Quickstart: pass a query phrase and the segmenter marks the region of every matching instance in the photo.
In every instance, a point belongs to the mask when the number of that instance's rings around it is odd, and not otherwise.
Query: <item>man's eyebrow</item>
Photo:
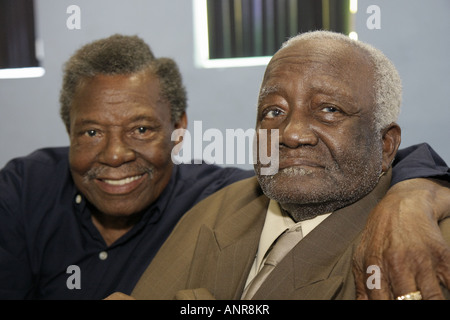
[[[314,88],[315,92],[321,94],[327,95],[334,98],[335,99],[347,102],[348,103],[354,103],[354,97],[348,92],[347,92],[340,87],[329,84],[322,82],[321,85],[317,86],[313,85],[310,87]]]
[[[133,123],[141,121],[147,121],[152,122],[150,121],[155,121],[155,117],[150,116],[146,115],[138,115],[134,117],[133,117],[127,122],[132,123]],[[102,123],[101,122],[94,119],[83,119],[83,118],[77,121],[77,125],[85,126],[94,125],[102,125]]]
[[[337,94],[343,96],[350,96],[353,88],[350,84],[336,76],[324,76],[318,79],[313,79],[308,82],[308,88],[320,92],[330,94]]]
[[[75,122],[79,125],[84,125],[82,126],[89,125],[97,125],[101,124],[97,121],[92,119],[81,119]]]
[[[132,123],[142,121],[154,121],[155,119],[156,118],[151,116],[145,115],[138,115],[130,119],[131,124]]]
[[[259,103],[268,96],[274,93],[280,92],[278,91],[280,90],[279,86],[275,85],[273,86],[266,86],[261,89],[260,92],[258,99],[258,101]]]

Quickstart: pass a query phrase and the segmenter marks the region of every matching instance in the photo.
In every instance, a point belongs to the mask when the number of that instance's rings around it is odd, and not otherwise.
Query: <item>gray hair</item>
[[[300,34],[291,38],[284,43],[281,48],[287,47],[300,40],[317,39],[330,39],[340,41],[356,47],[367,53],[373,64],[374,68],[374,76],[375,80],[374,89],[376,110],[375,111],[375,129],[380,130],[386,127],[390,124],[397,121],[400,112],[400,108],[402,97],[402,86],[400,77],[397,70],[393,64],[381,51],[366,43],[350,39],[347,35],[329,31],[313,31]]]
[[[187,103],[186,91],[182,83],[182,78],[177,65],[171,58],[155,58],[150,48],[143,40],[136,36],[125,36],[116,34],[110,37],[92,42],[80,48],[65,64],[62,88],[60,94],[60,115],[68,131],[70,131],[70,110],[77,88],[83,79],[93,77],[97,75],[123,75],[136,73],[147,69],[154,73],[158,78],[161,86],[161,95],[170,103],[172,121],[177,122],[181,117],[185,111]]]

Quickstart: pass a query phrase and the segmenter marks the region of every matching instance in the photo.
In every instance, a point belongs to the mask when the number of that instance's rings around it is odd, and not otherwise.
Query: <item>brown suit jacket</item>
[[[132,293],[133,298],[142,299],[240,299],[249,272],[256,254],[269,200],[262,192],[255,177],[235,183],[223,189],[201,202],[183,217],[140,279]],[[256,294],[253,299],[355,299],[355,289],[352,271],[352,257],[369,212],[385,194],[390,185],[390,172],[381,178],[376,188],[361,200],[332,214],[306,236],[276,267]]]

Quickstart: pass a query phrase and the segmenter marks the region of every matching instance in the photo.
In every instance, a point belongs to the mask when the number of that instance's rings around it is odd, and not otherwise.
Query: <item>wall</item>
[[[402,130],[402,147],[427,141],[450,165],[450,127],[448,123],[450,112],[450,104],[447,94],[450,89],[450,62],[449,58],[450,40],[448,33],[450,29],[450,1],[444,0],[430,0],[426,1],[418,0],[359,0],[359,9],[356,21],[356,27],[360,40],[367,42],[382,50],[393,62],[399,71],[403,85],[403,100],[401,114],[399,120]],[[366,9],[373,4],[377,4],[381,10],[381,30],[371,30],[367,28],[366,21],[370,14],[366,13]]]
[[[264,70],[264,66],[223,69],[199,69],[194,66],[192,2],[187,0],[70,0],[36,0],[37,31],[44,44],[45,56],[43,62],[46,72],[45,77],[34,79],[0,80],[0,168],[12,157],[25,155],[40,147],[68,145],[68,138],[58,114],[58,102],[63,64],[77,48],[86,43],[116,33],[137,34],[150,44],[156,56],[167,56],[176,60],[184,77],[189,99],[188,113],[190,129],[194,120],[203,120],[203,129],[216,128],[224,132],[226,128],[254,128],[256,100],[260,82]],[[450,64],[448,57],[450,42],[447,33],[450,29],[450,2],[446,0],[395,0],[360,0],[355,22],[360,39],[373,44],[385,52],[398,67],[404,83],[404,102],[400,122],[403,129],[403,147],[416,143],[427,141],[450,164],[450,149],[447,142],[450,135],[450,129],[446,123],[449,117],[449,104],[446,98],[446,92],[450,87]],[[66,26],[67,15],[66,10],[72,3],[81,7],[81,30],[69,30]],[[366,20],[371,15],[365,12],[370,4],[377,4],[381,10],[381,30],[371,30],[366,27]]]

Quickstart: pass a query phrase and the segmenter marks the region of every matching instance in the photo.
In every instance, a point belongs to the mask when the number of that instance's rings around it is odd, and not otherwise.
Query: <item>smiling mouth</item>
[[[142,175],[136,175],[138,176],[128,177],[123,179],[117,180],[106,179],[102,179],[103,182],[110,185],[115,186],[123,186],[128,184],[134,181],[141,179],[144,176]]]
[[[144,184],[146,174],[142,174],[138,175],[132,176],[126,178],[118,179],[98,178],[95,180],[97,185],[101,190],[107,194],[114,195],[124,195],[129,194],[137,189],[143,182]]]

